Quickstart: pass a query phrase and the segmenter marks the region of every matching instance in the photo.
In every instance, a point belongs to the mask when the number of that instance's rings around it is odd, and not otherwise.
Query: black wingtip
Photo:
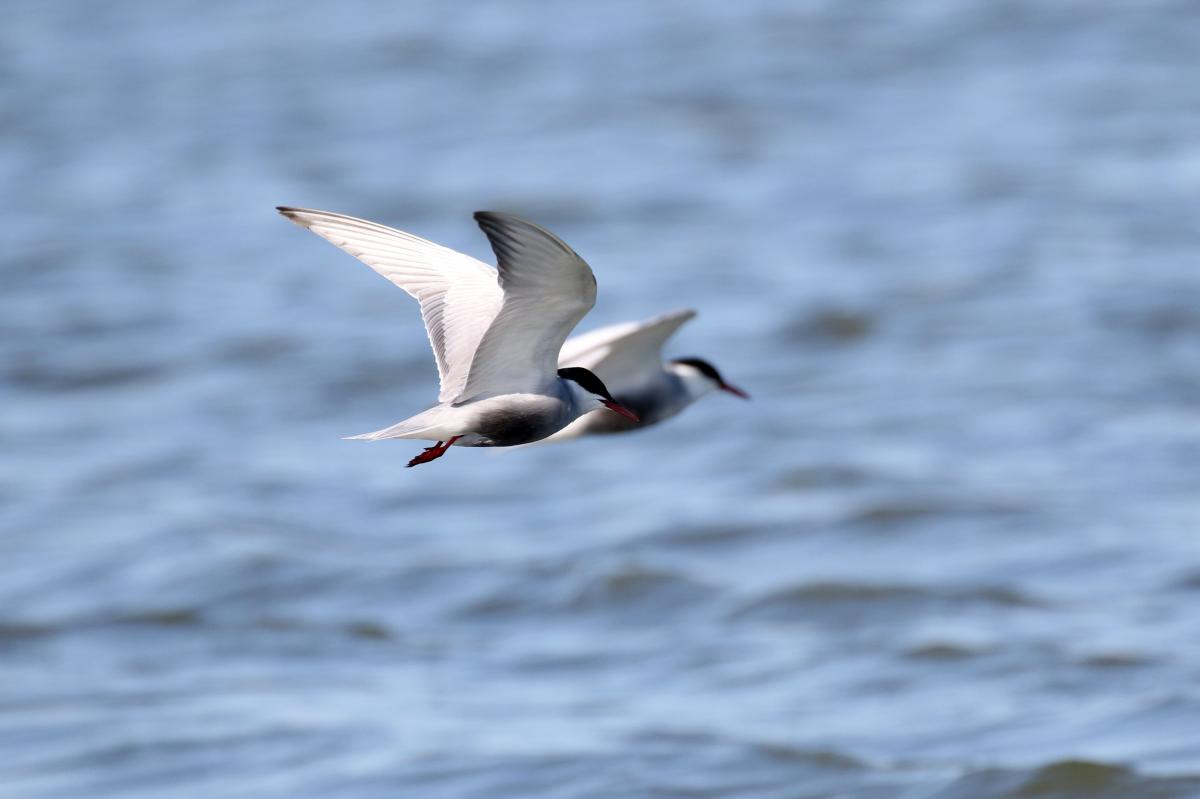
[[[493,240],[493,249],[496,245],[492,234],[500,234],[508,228],[518,225],[536,226],[514,215],[502,212],[485,210],[480,210],[473,213],[473,218],[476,223],[488,236],[489,240]]]
[[[301,215],[304,209],[286,206],[276,206],[275,210],[287,220],[302,227],[308,228],[309,224]]]

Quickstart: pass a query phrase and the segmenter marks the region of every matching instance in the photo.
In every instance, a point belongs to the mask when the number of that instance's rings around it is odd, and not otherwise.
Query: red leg
[[[440,441],[433,446],[424,449],[422,453],[416,456],[408,462],[407,467],[411,467],[421,464],[426,463],[441,457],[461,436],[454,436],[444,443]]]

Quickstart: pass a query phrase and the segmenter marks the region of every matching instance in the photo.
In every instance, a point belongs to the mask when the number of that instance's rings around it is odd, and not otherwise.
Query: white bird
[[[639,322],[629,322],[608,326],[573,337],[564,344],[559,356],[559,367],[586,368],[604,381],[620,404],[634,412],[641,421],[637,425],[607,414],[581,417],[546,439],[546,443],[565,440],[591,434],[621,432],[656,424],[677,414],[693,402],[714,390],[722,390],[748,400],[746,392],[726,382],[716,368],[703,359],[691,357],[662,362],[662,350],[667,340],[685,323],[696,315],[695,310],[683,309]]]
[[[556,236],[536,225],[506,213],[476,212],[474,218],[487,236],[499,263],[496,270],[466,255],[383,225],[331,212],[281,207],[278,212],[357,258],[418,300],[440,377],[439,404],[385,429],[349,438],[371,440],[399,438],[437,441],[408,463],[409,467],[441,457],[450,446],[505,447],[533,442],[549,436],[587,412],[606,407],[635,423],[638,416],[615,401],[601,380],[585,368],[557,368],[558,354],[567,336],[595,303],[596,281],[588,264]]]

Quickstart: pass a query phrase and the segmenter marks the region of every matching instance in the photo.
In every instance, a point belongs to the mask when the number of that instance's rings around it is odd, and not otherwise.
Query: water
[[[540,4],[11,3],[0,36],[0,208],[0,555],[0,795],[7,797],[938,797],[1200,797],[1200,227],[1200,110],[1194,90],[1200,17],[1193,4],[1167,1],[1010,3],[924,1],[883,6],[837,3]],[[402,227],[482,257],[489,251],[468,215],[479,207],[513,210],[551,227],[593,263],[601,298],[584,327],[698,307],[670,354],[705,356],[756,396],[752,405],[719,395],[645,434],[509,453],[457,449],[429,467],[402,468],[420,445],[339,440],[398,420],[431,402],[437,381],[414,304],[365,268],[273,214],[277,203],[337,209]]]

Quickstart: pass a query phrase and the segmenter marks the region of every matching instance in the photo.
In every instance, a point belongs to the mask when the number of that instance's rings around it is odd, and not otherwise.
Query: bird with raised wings
[[[656,424],[677,414],[690,404],[714,390],[721,390],[747,400],[750,396],[741,389],[728,383],[710,362],[696,357],[679,358],[663,362],[662,350],[668,339],[685,323],[696,315],[695,310],[685,309],[661,315],[644,321],[615,324],[573,337],[565,342],[559,356],[559,366],[566,368],[586,368],[604,381],[620,404],[634,412],[641,421],[637,424],[609,414],[581,417],[546,439],[546,443],[565,440],[591,434],[623,432]]]
[[[451,446],[510,447],[544,439],[593,410],[605,408],[636,424],[638,416],[617,402],[600,379],[584,366],[557,367],[560,349],[570,332],[594,305],[597,285],[589,265],[551,232],[513,215],[479,211],[473,216],[489,240],[498,261],[496,270],[473,258],[399,230],[357,218],[324,211],[279,207],[278,212],[362,261],[418,301],[441,379],[437,405],[379,431],[350,437],[363,440],[416,439],[437,442],[409,461],[409,467],[441,457]]]

